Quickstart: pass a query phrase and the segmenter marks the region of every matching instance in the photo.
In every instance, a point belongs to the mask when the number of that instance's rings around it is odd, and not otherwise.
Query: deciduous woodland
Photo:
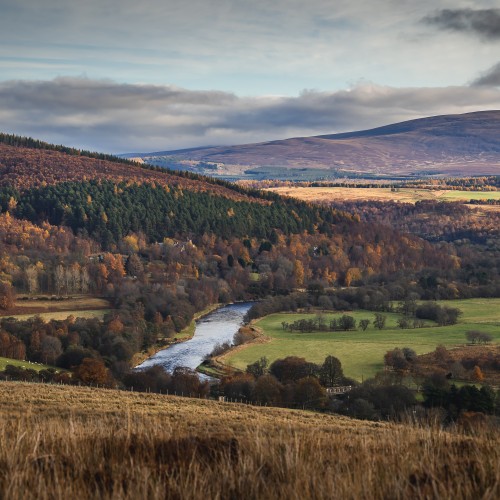
[[[334,206],[318,205],[217,181],[193,174],[167,171],[111,157],[44,143],[31,139],[0,135],[0,258],[1,356],[51,365],[61,370],[31,371],[13,367],[3,377],[103,384],[114,387],[189,388],[185,391],[206,395],[208,388],[191,373],[181,370],[169,376],[153,370],[140,380],[131,370],[139,352],[158,349],[175,340],[191,322],[194,314],[212,304],[241,300],[266,299],[252,309],[248,319],[292,308],[320,308],[324,310],[355,310],[361,308],[379,312],[389,310],[391,302],[500,296],[497,219],[475,217],[458,205],[424,203],[410,207],[398,204],[354,204],[335,202]],[[22,299],[36,303],[36,299],[81,296],[105,297],[112,304],[104,319],[75,317],[77,312],[64,320],[10,319]]]

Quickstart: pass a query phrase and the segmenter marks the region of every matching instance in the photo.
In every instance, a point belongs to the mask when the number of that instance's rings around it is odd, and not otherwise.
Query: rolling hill
[[[302,137],[252,144],[159,152],[140,155],[136,154],[124,156],[137,157],[154,164],[162,165],[169,161],[216,163],[220,165],[215,174],[259,178],[272,177],[277,178],[290,176],[289,169],[312,173],[312,177],[341,175],[378,176],[446,175],[450,176],[500,174],[500,111],[483,111],[467,114],[438,116],[402,122],[364,131],[309,137]]]
[[[90,156],[84,152],[61,146],[55,146],[31,139],[0,134],[0,186],[11,186],[19,190],[55,185],[64,182],[100,181],[109,180],[113,181],[162,186],[169,186],[196,192],[206,192],[232,200],[262,202],[230,187],[209,179],[196,176],[182,175],[125,161],[103,155],[105,159]]]

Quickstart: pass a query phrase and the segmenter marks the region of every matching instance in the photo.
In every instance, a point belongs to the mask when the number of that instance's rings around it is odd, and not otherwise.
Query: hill
[[[99,389],[35,384],[0,382],[0,465],[0,489],[11,498],[61,497],[74,498],[333,498],[494,498],[500,495],[500,445],[498,433],[479,430],[471,435],[430,425],[426,427],[358,421],[331,415],[149,394],[139,394]]]
[[[0,134],[0,207],[3,212],[10,211],[14,216],[40,224],[47,221],[56,226],[69,226],[76,233],[82,230],[95,237],[107,247],[132,231],[142,231],[150,239],[161,242],[165,236],[214,234],[225,237],[246,236],[269,237],[273,229],[280,228],[286,233],[299,233],[305,230],[313,230],[314,225],[323,222],[351,221],[350,216],[327,209],[321,213],[305,204],[256,191],[246,190],[225,182],[185,172],[172,172],[154,166],[142,165],[107,155],[101,155],[48,144],[32,139]]]
[[[0,186],[12,186],[19,190],[49,186],[65,182],[78,182],[94,180],[109,180],[113,181],[164,186],[171,186],[197,192],[206,192],[234,200],[259,201],[210,179],[180,174],[125,161],[115,157],[85,152],[61,146],[56,146],[32,139],[0,134]]]
[[[437,116],[398,123],[363,131],[311,137],[301,137],[261,143],[222,147],[200,148],[181,151],[159,152],[140,155],[145,161],[162,164],[167,160],[207,162],[225,164],[217,170],[222,175],[234,174],[242,177],[265,178],[287,178],[294,175],[298,178],[307,178],[308,172],[314,177],[342,175],[359,176],[402,176],[441,175],[454,176],[500,174],[500,111],[485,111],[465,114]],[[303,169],[302,174],[296,170],[294,174],[286,171],[290,169]]]

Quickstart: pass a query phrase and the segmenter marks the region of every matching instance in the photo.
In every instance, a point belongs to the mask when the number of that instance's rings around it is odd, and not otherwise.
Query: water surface
[[[173,345],[153,355],[136,368],[146,368],[157,365],[163,366],[167,372],[172,372],[177,367],[181,366],[193,369],[200,365],[206,355],[211,353],[217,343],[231,342],[234,335],[242,325],[244,316],[251,306],[251,303],[240,303],[228,305],[213,312],[196,322],[195,332],[193,338],[187,341]]]

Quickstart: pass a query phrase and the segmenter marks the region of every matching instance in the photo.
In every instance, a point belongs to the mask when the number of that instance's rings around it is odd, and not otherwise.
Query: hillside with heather
[[[278,178],[290,175],[287,170],[305,170],[301,175],[306,176],[308,170],[314,171],[313,177],[352,176],[398,176],[445,175],[449,176],[494,175],[500,173],[500,111],[485,111],[458,115],[437,116],[398,123],[364,131],[308,137],[300,137],[261,143],[154,153],[139,155],[146,161],[160,164],[168,159],[220,164],[220,173],[226,175],[232,174],[241,177],[259,177],[259,173]]]
[[[167,172],[163,169],[148,168],[131,162],[121,161],[116,157],[83,152],[75,149],[47,144],[41,141],[4,134],[0,134],[0,185],[13,187],[21,190],[56,184],[63,182],[78,182],[96,180],[111,180],[115,182],[119,182],[168,186],[199,192],[207,192],[234,200],[248,200],[249,197],[207,179],[191,178],[187,175],[177,175],[172,172]]]

